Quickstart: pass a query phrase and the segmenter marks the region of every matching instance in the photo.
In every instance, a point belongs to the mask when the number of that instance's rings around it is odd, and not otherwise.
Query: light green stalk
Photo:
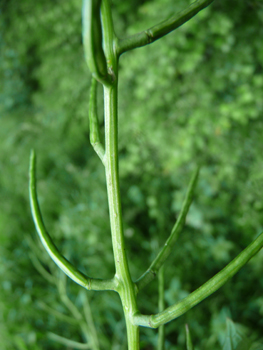
[[[150,44],[171,32],[186,22],[198,13],[198,12],[206,7],[215,0],[198,0],[193,3],[186,9],[181,12],[176,14],[168,19],[163,21],[156,25],[142,32],[121,40],[118,45],[118,51],[119,55],[127,51]]]
[[[219,289],[222,286],[231,278],[262,248],[263,244],[263,233],[261,233],[257,239],[256,239],[246,248],[233,260],[223,269],[200,287],[185,298],[177,303],[169,307],[162,312],[150,316],[142,315],[136,315],[134,322],[139,325],[146,327],[152,328],[156,328],[163,324],[164,324],[179,317]]]
[[[138,311],[137,307],[135,291],[135,286],[131,278],[125,248],[123,229],[121,205],[120,194],[118,160],[118,109],[117,105],[118,85],[118,57],[115,48],[115,44],[116,38],[114,32],[110,8],[108,0],[102,0],[102,10],[101,8],[105,55],[108,63],[108,70],[112,76],[113,84],[109,87],[104,85],[104,107],[105,129],[105,162],[106,178],[110,218],[113,249],[116,272],[116,278],[119,282],[117,289],[121,299],[126,322],[128,343],[129,350],[139,350],[139,328],[132,323],[133,317]]]
[[[165,309],[164,292],[164,265],[162,265],[158,272],[158,306],[159,312],[161,312]],[[158,329],[158,339],[157,350],[165,350],[165,325],[163,324],[164,325],[160,325]]]
[[[186,344],[187,350],[194,350],[191,338],[190,330],[189,329],[188,324],[185,325],[186,335]]]
[[[64,345],[71,348],[78,349],[92,349],[92,348],[91,344],[80,343],[75,341],[73,341],[64,337],[63,337],[51,332],[49,332],[48,335],[49,338],[54,341]]]

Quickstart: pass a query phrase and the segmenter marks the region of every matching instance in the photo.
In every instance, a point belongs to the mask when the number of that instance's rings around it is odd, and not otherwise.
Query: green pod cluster
[[[85,56],[87,63],[92,74],[97,80],[104,84],[108,82],[107,65],[106,58],[103,50],[102,41],[102,29],[100,15],[101,0],[83,0],[83,10],[82,14],[83,30],[83,41]]]

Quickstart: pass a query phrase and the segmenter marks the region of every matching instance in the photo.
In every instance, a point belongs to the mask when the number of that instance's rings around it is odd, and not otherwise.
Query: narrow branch
[[[84,320],[83,316],[76,306],[74,304],[70,299],[67,294],[66,289],[66,280],[67,278],[65,274],[63,274],[60,270],[60,275],[58,279],[57,287],[59,292],[59,295],[61,300],[64,304],[68,310],[76,320],[80,321],[79,322]]]
[[[262,232],[256,240],[255,240],[246,248],[233,260],[223,269],[213,277],[200,287],[185,298],[177,303],[169,307],[162,312],[150,316],[144,315],[136,315],[134,318],[134,324],[142,326],[152,328],[156,328],[163,324],[164,324],[179,317],[209,296],[219,289],[222,286],[242,268],[263,246],[263,234]]]
[[[183,228],[185,221],[186,216],[188,212],[193,199],[194,191],[197,181],[199,173],[199,168],[198,166],[192,177],[188,186],[187,193],[181,211],[168,239],[166,241],[163,247],[155,259],[145,273],[138,279],[136,283],[139,290],[146,286],[150,282],[154,279],[159,269],[170,254],[174,245],[178,238]]]
[[[53,314],[54,316],[58,318],[62,321],[66,322],[72,325],[72,324],[76,324],[79,325],[80,321],[75,318],[72,317],[64,314],[54,309],[48,305],[41,301],[40,300],[37,304],[41,309],[45,311],[49,314]]]
[[[91,144],[103,163],[105,166],[105,150],[102,144],[100,137],[99,125],[98,121],[97,108],[97,81],[93,77],[92,81],[90,93],[89,110],[89,116],[90,136],[90,140]]]
[[[177,28],[182,25],[194,16],[200,11],[206,7],[214,1],[212,0],[197,0],[188,7],[188,8],[166,20],[165,20],[154,26],[142,32],[136,34],[127,38],[120,40],[118,44],[118,53],[119,55],[130,50],[147,45],[155,41],[168,34]]]
[[[52,259],[63,272],[74,281],[85,288],[91,290],[115,290],[115,280],[105,280],[93,279],[88,277],[78,270],[61,254],[55,245],[52,239],[48,233],[45,227],[38,202],[36,188],[36,159],[35,152],[32,150],[30,160],[30,183],[29,187],[31,211],[37,232],[44,247]]]
[[[44,265],[39,258],[39,257],[43,251],[37,246],[30,235],[29,234],[26,238],[26,239],[31,250],[30,254],[29,252],[29,257],[32,263],[36,269],[48,282],[52,284],[56,284],[56,278],[54,277],[52,273],[48,272],[48,271],[44,266]]]
[[[165,309],[164,292],[164,266],[163,266],[159,269],[158,274],[158,306],[159,312],[161,312]],[[164,350],[165,348],[165,325],[163,324],[164,325],[160,325],[158,329],[158,339],[157,350]]]
[[[74,341],[71,340],[64,337],[63,337],[51,332],[50,332],[47,334],[50,339],[54,341],[64,345],[71,348],[78,349],[91,349],[91,345],[89,344],[81,343]]]
[[[90,305],[87,294],[86,292],[82,290],[81,293],[83,297],[83,307],[84,315],[90,335],[91,341],[93,345],[93,349],[95,350],[99,350],[100,349],[99,344],[98,336],[94,322],[91,310]]]
[[[88,343],[88,340],[93,339],[93,335],[90,330],[88,325],[86,324],[84,316],[76,306],[70,299],[68,296],[66,289],[66,283],[67,279],[66,275],[61,272],[60,277],[59,277],[57,286],[58,288],[60,297],[62,301],[74,318],[78,322],[82,332]],[[90,346],[90,347],[95,350],[99,350],[99,346],[95,346],[98,344],[94,344]],[[89,343],[92,344],[91,340]],[[80,291],[83,292],[83,290]]]
[[[56,284],[56,281],[54,276],[48,272],[36,256],[36,255],[30,252],[29,255],[29,257],[32,263],[36,269],[42,276],[44,278],[50,283],[52,284]]]

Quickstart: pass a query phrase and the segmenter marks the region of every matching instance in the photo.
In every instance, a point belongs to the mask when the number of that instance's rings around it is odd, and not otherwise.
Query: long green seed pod
[[[185,221],[188,212],[193,199],[194,193],[195,188],[197,183],[199,172],[200,167],[198,166],[193,174],[189,184],[184,202],[181,211],[177,220],[172,230],[170,235],[166,241],[164,245],[160,251],[157,256],[146,271],[136,282],[138,289],[139,290],[146,286],[150,282],[154,279],[159,269],[168,257],[172,251],[173,247],[179,236],[182,231]]]
[[[97,98],[96,93],[97,95],[97,82],[93,77],[90,92],[89,113],[89,118],[90,136],[90,140],[91,144],[103,163],[105,166],[105,150],[103,145],[102,144],[100,137],[99,125],[97,111]]]
[[[99,81],[103,84],[109,84],[109,81],[107,71],[107,64],[105,55],[103,50],[102,41],[102,29],[100,17],[100,12],[101,0],[83,0],[82,20],[83,36],[83,41],[85,57],[90,70],[93,76]]]
[[[30,172],[29,170],[30,180],[29,187],[31,211],[36,228],[41,241],[45,249],[52,259],[65,274],[78,284],[82,286],[87,289],[100,290],[115,290],[115,280],[103,280],[90,278],[86,276],[81,272],[73,265],[60,253],[46,229],[44,224],[38,202],[36,188],[36,156],[34,151],[32,149],[30,160]]]
[[[36,158],[35,153],[36,152],[32,151],[30,161],[30,200],[31,210],[33,215],[33,219],[38,233],[42,243],[45,248],[52,259],[69,277],[82,286],[87,287],[88,283],[88,278],[74,267],[69,261],[60,254],[57,248],[54,244],[52,239],[48,233],[44,225],[37,198],[36,187]]]
[[[154,315],[146,316],[148,315],[140,315],[138,314],[134,316],[134,324],[146,327],[152,328],[156,328],[163,324],[167,323],[179,317],[216,291],[222,286],[240,270],[263,246],[263,231],[258,237],[224,268],[214,276],[201,286],[182,300],[167,308],[163,311]]]

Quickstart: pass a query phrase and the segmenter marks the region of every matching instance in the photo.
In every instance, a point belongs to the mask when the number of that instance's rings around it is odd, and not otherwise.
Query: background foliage
[[[263,83],[263,6],[260,0],[234,1],[217,1],[175,32],[147,47],[134,50],[121,57],[119,107],[120,175],[127,247],[133,278],[138,278],[148,265],[168,235],[181,206],[187,183],[198,160],[203,163],[194,203],[188,215],[184,232],[165,267],[165,300],[168,305],[185,296],[221,269],[262,231],[263,149],[262,95]],[[47,281],[40,273],[39,261],[59,282],[62,277],[38,244],[30,213],[28,195],[28,166],[30,149],[34,147],[38,155],[39,196],[48,228],[63,253],[90,276],[109,277],[114,273],[104,175],[102,167],[88,140],[88,95],[90,76],[84,60],[81,39],[81,2],[76,0],[60,1],[2,0],[0,6],[0,116],[1,120],[0,137],[0,281],[1,287],[0,316],[0,337],[4,349],[65,349],[63,345],[54,342],[46,332],[51,332],[79,341],[86,337],[96,338],[96,333],[84,334],[72,319],[64,319],[53,310],[69,315],[62,288]],[[185,349],[184,323],[188,322],[196,349],[222,349],[226,330],[226,317],[232,318],[250,338],[259,340],[262,335],[263,319],[263,281],[262,276],[263,254],[262,250],[238,275],[212,296],[179,319],[166,326],[167,349]],[[140,31],[184,8],[190,1],[173,0],[132,1],[113,0],[115,30],[120,38]],[[120,302],[114,293],[87,293],[101,348],[125,349],[125,335]],[[154,281],[139,297],[141,312],[157,312],[157,285]],[[70,299],[81,311],[85,305],[81,288],[68,281],[67,292]],[[142,329],[141,349],[155,349],[157,338],[156,330]],[[102,121],[102,96],[99,90],[100,113]]]

